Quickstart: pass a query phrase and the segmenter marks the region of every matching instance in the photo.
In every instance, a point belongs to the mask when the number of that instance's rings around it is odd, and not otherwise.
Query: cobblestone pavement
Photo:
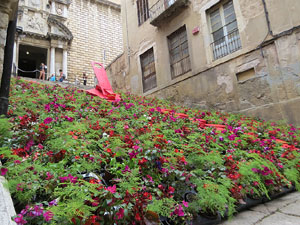
[[[295,192],[288,194],[277,199],[271,201],[264,204],[261,204],[246,211],[239,213],[234,217],[231,220],[220,223],[223,225],[300,225],[300,192]]]

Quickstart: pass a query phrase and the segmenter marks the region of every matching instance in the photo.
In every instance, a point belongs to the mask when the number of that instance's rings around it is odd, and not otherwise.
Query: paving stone
[[[268,208],[265,204],[261,204],[259,205],[254,207],[249,210],[251,210],[256,212],[260,212],[266,214],[270,214],[271,213]]]
[[[295,215],[299,216],[299,221],[300,219],[300,200],[296,201],[296,202],[289,205],[279,210],[283,213]]]
[[[300,193],[298,192],[294,192],[281,197],[281,198],[276,199],[271,201],[264,204],[270,212],[274,212],[294,202],[298,199],[300,199]]]
[[[222,223],[220,224],[225,225],[252,225],[259,221],[260,220],[268,215],[269,214],[267,214],[260,212],[250,211],[246,211],[238,214],[231,220],[225,221]]]
[[[298,217],[288,215],[278,212],[276,213],[271,215],[265,218],[261,221],[255,224],[256,225],[300,225],[300,218]]]

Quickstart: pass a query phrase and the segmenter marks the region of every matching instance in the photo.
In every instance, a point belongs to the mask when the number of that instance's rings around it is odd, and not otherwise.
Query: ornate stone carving
[[[57,15],[62,16],[63,12],[63,5],[58,3],[55,5]]]
[[[51,16],[50,15],[48,19],[48,23],[52,28],[53,26],[52,31],[54,32],[49,33],[50,38],[56,39],[60,39],[70,41],[73,39],[73,36],[70,30],[62,23],[53,17]]]
[[[43,30],[43,25],[37,17],[28,17],[28,20],[27,25],[29,28],[43,32],[44,28]]]

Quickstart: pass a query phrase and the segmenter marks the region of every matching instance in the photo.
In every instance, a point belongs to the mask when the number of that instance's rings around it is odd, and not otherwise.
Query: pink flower
[[[176,215],[180,216],[184,216],[184,212],[182,206],[180,205],[179,204],[171,214],[171,216],[175,214]]]
[[[27,221],[23,219],[23,215],[22,214],[18,214],[18,215],[14,220],[17,224],[18,225],[22,225],[27,223]]]
[[[5,176],[8,170],[7,168],[1,168],[1,176]]]
[[[105,189],[113,194],[116,193],[116,185],[112,185],[114,186],[110,186]]]
[[[188,202],[184,201],[182,202],[185,207],[188,207]]]
[[[49,221],[52,220],[54,214],[50,211],[46,211],[43,215],[44,218],[47,223]]]
[[[274,184],[273,180],[269,179],[270,180],[265,180],[265,184],[267,185],[271,185]]]
[[[20,164],[22,162],[19,160],[15,160],[14,163],[16,164]]]
[[[121,207],[117,213],[116,212],[117,218],[118,219],[122,219],[124,216],[124,209],[122,208]]]
[[[54,120],[50,117],[48,117],[44,120],[44,124],[48,124],[52,122]]]

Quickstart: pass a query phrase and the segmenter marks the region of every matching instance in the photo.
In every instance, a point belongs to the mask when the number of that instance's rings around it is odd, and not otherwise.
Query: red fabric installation
[[[98,96],[107,100],[110,101],[120,100],[120,96],[118,94],[114,93],[111,86],[109,81],[105,70],[103,65],[99,63],[95,62],[91,62],[94,72],[98,81],[98,83],[94,89],[87,90],[86,92],[92,95],[97,96]]]

